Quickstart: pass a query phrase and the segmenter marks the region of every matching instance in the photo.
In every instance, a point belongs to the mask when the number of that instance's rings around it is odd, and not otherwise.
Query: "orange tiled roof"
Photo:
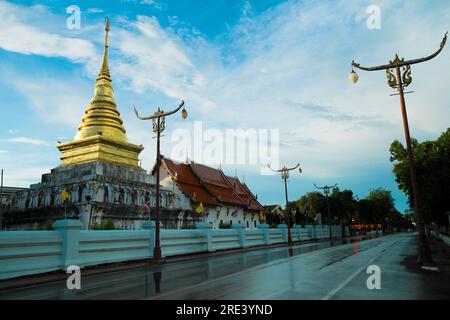
[[[249,210],[254,211],[265,211],[263,206],[258,202],[256,198],[245,184],[246,183],[241,183],[239,179],[234,177],[231,177],[227,176],[226,178],[228,179],[230,183],[235,189],[239,196],[246,201]]]
[[[201,182],[204,187],[220,202],[246,207],[249,205],[235,192],[233,186],[229,182],[226,177],[221,170],[216,169],[200,164],[195,164],[193,163],[189,165],[195,175]]]
[[[205,189],[200,183],[198,179],[193,174],[188,164],[175,162],[175,161],[165,158],[163,158],[162,161],[163,166],[167,169],[171,176],[175,178],[175,182],[179,187],[185,195],[194,201],[199,203],[201,202],[205,205],[217,206],[218,202],[211,196],[208,193]]]
[[[245,184],[240,182],[238,178],[228,177],[220,169],[216,169],[200,164],[191,163],[189,164],[177,162],[162,156],[162,164],[173,178],[175,182],[186,196],[197,203],[201,202],[205,205],[217,206],[221,203],[235,205],[244,207],[252,211],[265,211],[263,206],[258,202],[256,198]]]

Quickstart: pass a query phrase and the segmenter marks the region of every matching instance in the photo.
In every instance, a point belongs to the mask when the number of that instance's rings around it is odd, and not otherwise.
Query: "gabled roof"
[[[270,212],[274,212],[272,211],[277,210],[282,211],[283,209],[281,205],[276,204],[274,205],[265,205],[266,210]]]
[[[212,168],[201,164],[192,163],[189,165],[192,170],[195,176],[200,180],[202,184],[219,202],[246,207],[249,205],[240,197],[221,170]]]
[[[249,210],[254,211],[265,211],[264,207],[257,201],[256,197],[255,197],[244,183],[241,183],[239,179],[235,177],[230,177],[228,176],[226,177],[235,190],[238,194],[247,204]]]
[[[162,166],[165,167],[174,180],[174,181],[184,194],[191,199],[196,202],[201,202],[205,205],[217,206],[218,202],[210,195],[208,193],[197,178],[195,177],[188,164],[176,162],[172,160],[162,157]]]
[[[185,163],[177,162],[162,156],[162,167],[165,168],[173,180],[186,196],[195,202],[201,202],[205,205],[216,206],[222,204],[220,203],[244,207],[251,211],[265,211],[265,209],[257,200],[246,185],[240,182],[238,178],[229,177],[224,174],[222,170],[209,167],[201,164],[191,163]],[[151,172],[154,175],[155,166]]]

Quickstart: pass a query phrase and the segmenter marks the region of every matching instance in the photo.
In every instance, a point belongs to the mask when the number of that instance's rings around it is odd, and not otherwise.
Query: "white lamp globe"
[[[358,81],[359,77],[357,73],[353,70],[352,71],[349,76],[349,80],[354,84],[356,84]]]

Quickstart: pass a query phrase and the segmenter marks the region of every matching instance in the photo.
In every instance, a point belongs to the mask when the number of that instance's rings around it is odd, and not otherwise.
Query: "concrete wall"
[[[77,265],[81,267],[118,262],[147,259],[153,256],[155,225],[153,221],[148,221],[143,224],[141,230],[86,231],[82,229],[82,223],[78,220],[60,220],[54,223],[55,231],[0,231],[0,280],[58,270],[64,270],[70,265]],[[197,224],[197,229],[185,230],[169,230],[161,229],[161,241],[162,255],[166,257],[196,253],[287,243],[288,239],[288,230],[286,225],[280,225],[274,229],[265,224],[259,224],[257,229],[247,229],[245,224],[233,224],[232,229],[213,229],[209,222]],[[291,229],[292,241],[302,241],[329,238],[329,226],[307,226],[303,227],[296,225]],[[341,226],[332,226],[335,233],[334,237],[340,237],[339,230],[342,230]]]

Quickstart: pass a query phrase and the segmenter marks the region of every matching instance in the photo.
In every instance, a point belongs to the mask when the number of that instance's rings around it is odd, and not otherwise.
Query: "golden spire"
[[[89,137],[99,135],[114,141],[118,141],[127,142],[126,132],[123,126],[122,127],[123,122],[118,111],[113,95],[113,91],[112,80],[109,72],[108,63],[108,35],[110,28],[109,19],[107,19],[105,29],[105,37],[103,61],[100,71],[95,83],[94,96],[89,106],[85,111],[86,115],[82,119],[83,123],[79,126],[79,130],[75,138],[75,140]]]
[[[113,88],[108,66],[108,35],[110,28],[109,19],[107,19],[105,29],[106,33],[104,46],[103,61],[101,68],[95,83],[94,95],[86,111],[74,140],[69,142],[57,144],[57,146],[61,153],[61,165],[71,165],[95,161],[102,161],[135,167],[139,167],[139,153],[143,150],[142,146],[135,145],[127,142],[126,132],[123,126],[123,122],[117,109],[116,103],[113,97]]]
[[[108,40],[108,35],[110,28],[109,18],[108,17],[106,21],[105,32],[106,30],[105,37],[104,52],[103,57],[103,61],[101,69],[97,79],[98,80],[102,78],[106,78],[107,80],[111,81],[108,64],[108,47],[109,49]]]

